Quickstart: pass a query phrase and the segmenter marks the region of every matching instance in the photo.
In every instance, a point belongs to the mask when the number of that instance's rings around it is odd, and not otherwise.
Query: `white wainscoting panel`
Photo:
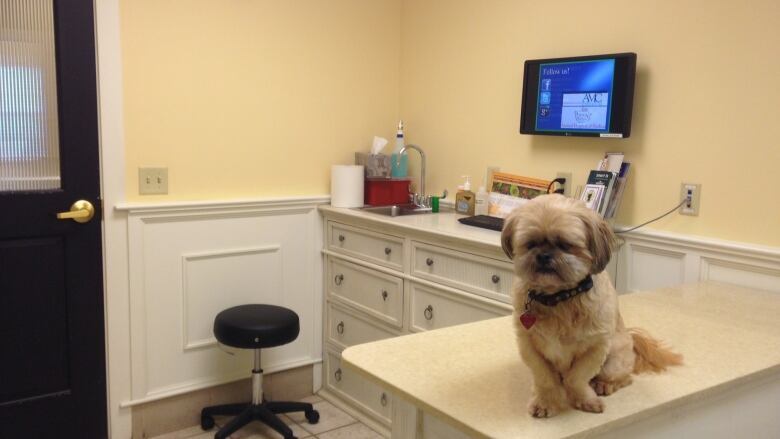
[[[182,295],[184,350],[196,349],[213,345],[217,343],[211,327],[202,323],[213,321],[218,311],[234,306],[258,302],[269,303],[283,303],[282,255],[279,244],[262,247],[187,254],[182,256],[183,286]]]
[[[780,292],[780,249],[771,247],[662,232],[648,229],[621,234],[622,245],[615,256],[616,268],[616,286],[619,292],[624,293],[659,288],[680,284],[709,280],[766,290]]]
[[[685,253],[630,243],[630,261],[629,281],[633,288],[639,290],[649,290],[661,287],[680,284],[684,282],[684,267]]]
[[[702,280],[710,280],[737,284],[758,289],[780,292],[780,269],[767,267],[763,265],[751,265],[733,261],[706,257],[703,256],[701,266],[701,276]]]
[[[322,225],[316,206],[328,201],[325,197],[306,199],[204,203],[180,203],[168,205],[121,206],[128,214],[131,342],[132,399],[123,405],[137,404],[247,377],[251,369],[251,351],[218,346],[212,332],[214,317],[222,310],[239,304],[264,303],[285,306],[295,311],[300,317],[300,336],[293,342],[283,346],[262,350],[263,369],[268,372],[322,362],[322,288],[321,268]]]

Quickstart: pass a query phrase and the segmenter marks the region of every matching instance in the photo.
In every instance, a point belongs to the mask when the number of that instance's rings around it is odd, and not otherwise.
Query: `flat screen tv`
[[[521,113],[520,134],[626,138],[630,136],[636,64],[636,53],[613,54],[534,60],[525,61]]]

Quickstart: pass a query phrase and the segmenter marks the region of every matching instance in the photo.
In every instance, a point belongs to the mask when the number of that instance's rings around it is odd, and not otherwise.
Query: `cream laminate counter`
[[[434,236],[446,241],[453,240],[466,243],[489,247],[501,250],[500,232],[461,224],[456,219],[466,217],[445,208],[441,212],[433,214],[421,214],[392,217],[363,211],[359,209],[338,208],[327,205],[319,206],[319,210],[334,218],[343,218],[352,221],[362,221],[375,227],[378,225],[411,232],[417,232],[430,236]]]
[[[750,404],[736,398],[737,405],[701,424],[691,437],[718,437],[730,434],[719,423],[744,420],[752,430],[739,430],[754,437],[780,437],[777,416],[780,369],[780,298],[777,294],[717,283],[702,283],[620,296],[621,311],[627,326],[644,328],[683,354],[685,364],[658,375],[646,374],[635,376],[633,384],[605,398],[606,410],[601,415],[570,410],[550,419],[533,419],[526,412],[532,378],[518,355],[510,317],[503,317],[349,347],[342,354],[343,364],[394,393],[424,413],[432,415],[467,436],[495,438],[618,437],[659,437],[660,433],[643,435],[619,433],[659,415],[678,422],[690,408],[714,400],[727,405],[736,389],[752,385],[747,396],[769,391],[769,403]]]

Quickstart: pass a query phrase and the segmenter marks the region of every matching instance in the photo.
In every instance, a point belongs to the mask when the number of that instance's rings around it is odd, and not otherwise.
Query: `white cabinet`
[[[330,275],[327,282],[329,286],[328,296],[332,301],[342,303],[353,307],[369,315],[398,328],[402,327],[403,307],[403,281],[401,277],[386,274],[367,267],[345,261],[334,257],[328,259],[328,271]]]
[[[475,255],[460,251],[427,244],[419,242],[412,242],[412,274],[422,279],[426,279],[479,295],[501,301],[509,301],[513,273],[510,264],[492,259]]]
[[[392,413],[392,400],[391,394],[375,384],[358,375],[354,371],[341,368],[341,359],[339,354],[334,351],[328,351],[325,360],[325,381],[332,392],[346,402],[359,408],[383,424],[389,427]]]
[[[512,278],[512,266],[498,246],[475,247],[467,242],[459,243],[457,239],[444,239],[420,228],[395,227],[384,221],[367,221],[365,217],[351,218],[342,214],[333,215],[333,209],[324,209],[325,223],[325,298],[324,341],[326,351],[322,395],[347,408],[353,415],[389,435],[392,427],[394,405],[390,393],[341,366],[341,351],[354,345],[412,333],[502,316],[511,313],[510,298]]]
[[[412,282],[410,286],[410,315],[409,330],[415,332],[436,329],[507,315],[507,309],[491,302],[476,300],[467,293],[443,290],[422,285]]]
[[[427,439],[471,439],[471,437],[463,432],[454,428],[448,424],[440,420],[436,417],[426,412],[422,414],[421,427],[422,432],[421,437]]]
[[[350,312],[332,302],[328,307],[329,318],[327,319],[328,327],[326,331],[326,341],[342,349],[350,346],[393,337],[399,334],[386,328],[378,322],[374,322],[370,319],[357,313]]]
[[[369,262],[401,271],[404,251],[404,240],[399,237],[384,234],[343,224],[328,222],[326,234],[328,242],[328,249],[349,256],[364,260]]]

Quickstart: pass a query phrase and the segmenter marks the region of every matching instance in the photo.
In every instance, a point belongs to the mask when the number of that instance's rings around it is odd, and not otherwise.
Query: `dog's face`
[[[580,201],[558,195],[544,195],[536,198],[512,212],[506,220],[502,234],[502,247],[513,262],[518,276],[530,285],[538,289],[547,290],[559,289],[575,285],[589,274],[595,274],[604,270],[611,256],[611,248],[614,241],[614,235],[609,226],[598,214],[588,208]]]

